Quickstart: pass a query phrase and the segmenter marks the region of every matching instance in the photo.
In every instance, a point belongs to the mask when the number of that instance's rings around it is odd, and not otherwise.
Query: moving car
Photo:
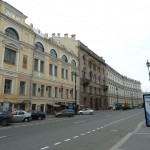
[[[67,109],[63,110],[59,112],[55,113],[55,116],[58,117],[73,117],[75,115],[75,111],[71,109]]]
[[[13,117],[12,122],[23,122],[21,121],[27,122],[31,120],[32,119],[31,114],[32,113],[28,113],[25,111],[21,110],[17,110],[13,112],[12,113]]]
[[[0,111],[0,124],[4,126],[9,125],[9,124],[12,120],[13,117],[11,112],[9,111]]]
[[[83,109],[78,111],[79,116],[80,115],[85,114],[93,115],[94,114],[94,110],[93,110],[89,108],[85,108]]]
[[[26,112],[30,113],[33,120],[41,120],[46,118],[45,112],[44,114],[43,112],[36,110],[31,110]]]

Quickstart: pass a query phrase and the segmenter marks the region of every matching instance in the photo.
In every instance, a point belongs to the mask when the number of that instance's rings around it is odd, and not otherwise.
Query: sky
[[[11,5],[20,11],[27,16],[26,23],[28,24],[32,23],[35,29],[39,29],[43,33],[47,33],[50,38],[52,33],[60,33],[60,36],[64,36],[67,32],[69,37],[73,34],[77,35],[76,36],[76,40],[79,40],[86,45],[90,49],[105,60],[105,62],[122,75],[127,76],[127,77],[141,82],[141,88],[143,92],[150,92],[150,84],[148,70],[146,66],[147,58],[150,62],[150,0],[3,0]]]

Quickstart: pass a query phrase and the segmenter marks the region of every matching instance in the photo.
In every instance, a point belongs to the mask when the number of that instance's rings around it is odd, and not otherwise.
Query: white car
[[[27,122],[31,120],[32,119],[31,115],[32,114],[22,110],[17,110],[13,112],[12,113],[13,117],[12,122],[23,122],[21,121]]]
[[[85,108],[79,111],[78,112],[79,115],[86,114],[93,115],[94,114],[94,110],[93,110],[89,108]]]

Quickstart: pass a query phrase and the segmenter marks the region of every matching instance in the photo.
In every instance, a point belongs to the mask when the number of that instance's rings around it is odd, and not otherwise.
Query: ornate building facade
[[[40,110],[44,112],[51,113],[56,109],[66,108],[67,105],[71,103],[75,103],[75,94],[76,96],[76,104],[80,105],[79,104],[79,80],[76,80],[76,95],[74,86],[75,80],[75,76],[72,72],[78,72],[79,68],[78,58],[77,54],[70,51],[63,45],[49,38],[47,33],[43,34],[40,30],[35,29],[32,24],[29,25],[25,23],[25,19],[27,18],[24,14],[7,3],[0,0],[0,55],[0,102],[2,106],[4,102],[11,102],[12,106],[12,109],[22,109],[27,110],[32,109],[36,109]]]
[[[61,37],[59,33],[58,35],[52,34],[52,39],[53,39],[59,42],[67,47],[71,47],[70,51],[76,51],[74,52],[78,55],[79,63],[79,72],[78,77],[80,80],[80,107],[88,107],[92,108],[96,110],[102,109],[106,109],[108,107],[108,103],[107,88],[108,88],[107,83],[107,72],[106,74],[107,69],[105,61],[102,57],[100,57],[96,54],[80,41],[75,39],[75,35],[74,34],[69,37],[68,38],[68,34],[65,34],[64,37]]]
[[[108,84],[108,99],[109,107],[113,107],[114,104],[122,104],[127,103],[132,107],[137,107],[143,103],[143,95],[141,89],[141,83],[138,81],[127,77],[120,74],[111,67],[108,65],[107,64],[107,68]]]

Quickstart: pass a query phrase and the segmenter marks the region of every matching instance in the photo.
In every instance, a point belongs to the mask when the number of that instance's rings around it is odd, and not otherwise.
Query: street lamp
[[[146,65],[148,67],[149,79],[150,81],[150,71],[149,66],[150,68],[150,62],[149,64],[148,59]]]
[[[116,88],[117,94],[117,107],[118,105],[118,88]]]
[[[133,92],[131,92],[132,102],[131,101],[132,107],[133,109]]]
[[[72,72],[72,73],[75,77],[75,115],[77,112],[77,97],[76,84],[76,77],[78,76],[76,72]]]

